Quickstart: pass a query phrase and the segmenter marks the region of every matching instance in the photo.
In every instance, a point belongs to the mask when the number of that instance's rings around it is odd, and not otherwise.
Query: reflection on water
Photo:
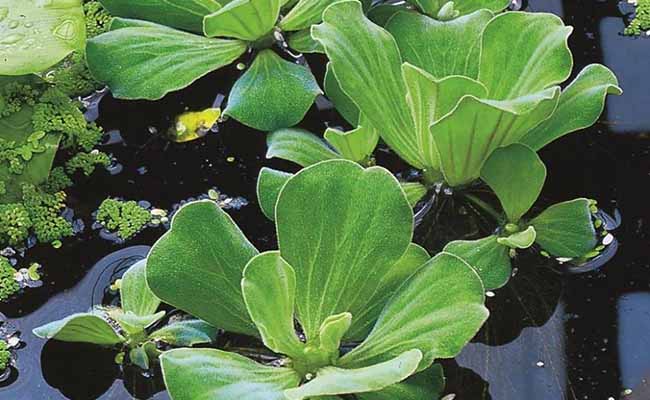
[[[617,73],[621,86],[624,90],[624,96],[617,98],[609,98],[607,112],[607,118],[610,123],[610,131],[617,133],[636,133],[641,132],[650,133],[650,113],[648,109],[650,102],[650,90],[647,82],[650,78],[650,41],[646,39],[625,37],[617,34],[623,30],[625,26],[623,20],[617,17],[606,17],[601,20],[599,28],[600,32],[604,63]]]
[[[631,389],[637,399],[650,399],[650,353],[646,350],[650,349],[650,293],[644,292],[640,293],[632,293],[621,296],[618,302],[618,325],[619,329],[620,365],[621,380],[623,387]],[[639,349],[639,351],[625,351],[628,349]],[[640,397],[642,392],[647,397]]]

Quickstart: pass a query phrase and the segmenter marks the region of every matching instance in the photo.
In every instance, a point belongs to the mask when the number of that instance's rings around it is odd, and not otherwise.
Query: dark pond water
[[[445,362],[449,391],[461,400],[607,400],[612,399],[649,400],[650,392],[650,216],[650,41],[619,36],[624,26],[616,1],[530,0],[529,10],[555,12],[576,28],[570,43],[576,57],[576,71],[591,62],[603,62],[615,71],[626,94],[610,100],[601,121],[588,131],[561,139],[541,152],[550,174],[543,195],[548,203],[584,196],[595,198],[606,212],[621,211],[623,225],[615,232],[620,244],[617,255],[598,271],[575,276],[561,273],[562,268],[528,257],[518,260],[516,277],[504,288],[496,291],[487,301],[493,315],[478,336],[457,359]],[[17,353],[18,370],[0,387],[0,400],[166,398],[158,378],[146,379],[135,369],[120,370],[113,362],[114,352],[90,346],[42,341],[31,334],[32,328],[111,299],[106,287],[135,261],[143,257],[164,228],[149,228],[127,243],[118,245],[102,239],[92,228],[91,214],[106,196],[149,201],[156,207],[170,210],[181,201],[205,194],[213,186],[229,196],[246,198],[250,205],[229,212],[259,249],[274,249],[273,225],[264,219],[255,201],[255,182],[259,169],[265,165],[291,169],[290,165],[264,159],[265,136],[231,121],[221,125],[218,133],[188,144],[169,144],[162,136],[178,112],[210,106],[218,93],[225,93],[238,71],[220,71],[205,78],[183,93],[173,94],[158,103],[116,101],[107,96],[101,104],[99,122],[108,130],[118,130],[124,140],[104,146],[121,163],[121,172],[115,176],[103,171],[70,192],[70,205],[87,224],[84,232],[57,250],[39,247],[30,251],[22,262],[38,261],[44,265],[44,286],[27,292],[17,302],[2,305],[0,310],[21,333],[22,347]],[[333,112],[313,107],[302,126],[320,133],[326,124],[342,123]],[[421,240],[428,230],[435,236],[454,226],[423,226],[418,235]],[[389,154],[380,153],[379,162],[394,169],[404,168]],[[310,64],[322,77],[323,59],[309,58]]]

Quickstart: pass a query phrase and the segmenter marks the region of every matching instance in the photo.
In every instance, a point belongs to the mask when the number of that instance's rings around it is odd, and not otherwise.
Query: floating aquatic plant
[[[146,370],[150,368],[152,361],[157,359],[163,349],[170,346],[179,347],[212,342],[216,336],[216,329],[204,322],[196,319],[182,320],[160,327],[160,321],[165,315],[165,311],[157,311],[161,302],[148,288],[145,278],[145,261],[140,261],[133,265],[124,275],[118,284],[122,307],[104,307],[98,306],[89,312],[76,314],[34,329],[34,334],[45,339],[52,339],[69,342],[87,343],[116,348],[119,352],[116,360],[124,359],[124,354],[128,354],[130,362]]]
[[[628,0],[628,2],[635,5],[636,9],[634,17],[630,23],[624,31],[624,35],[637,36],[650,32],[650,0]]]
[[[18,282],[15,277],[16,271],[6,257],[0,257],[0,302],[4,302],[20,290],[20,286]],[[5,368],[0,368],[1,373]]]
[[[135,201],[124,201],[108,198],[101,203],[97,212],[96,220],[108,230],[114,232],[123,240],[127,240],[131,238],[143,229],[152,219],[152,212],[143,207]]]
[[[322,46],[330,59],[325,85],[327,94],[348,121],[360,126],[365,134],[355,131],[337,134],[350,144],[362,137],[353,147],[366,157],[374,141],[373,130],[405,161],[422,172],[423,181],[426,186],[442,181],[453,187],[465,186],[478,180],[484,163],[496,149],[514,143],[523,143],[536,150],[569,133],[590,126],[602,112],[606,94],[621,94],[616,78],[610,70],[599,64],[588,65],[563,91],[559,85],[571,75],[573,63],[567,40],[572,29],[565,26],[557,16],[541,13],[507,12],[495,16],[490,10],[482,9],[449,21],[439,21],[412,11],[398,11],[387,20],[385,30],[365,17],[358,1],[340,1],[325,9],[322,24],[313,27],[312,35]],[[303,151],[320,156],[307,161],[314,162],[324,158],[340,157],[360,161],[353,153],[344,150],[331,133],[325,138],[337,151],[313,152],[314,147],[329,147],[317,139],[307,139],[305,135],[295,135],[291,144],[283,134],[269,136],[270,155],[304,163]],[[276,151],[283,146],[287,151]]]
[[[443,249],[462,258],[478,271],[487,289],[499,288],[507,283],[511,274],[510,258],[517,250],[530,248],[536,243],[544,253],[562,259],[576,259],[588,255],[592,257],[599,253],[591,254],[598,245],[596,230],[595,201],[583,198],[554,204],[534,217],[529,217],[528,213],[540,194],[546,178],[546,168],[537,154],[526,145],[516,143],[495,150],[482,168],[481,177],[495,193],[501,203],[504,213],[496,216],[499,227],[496,233],[486,238],[470,241],[453,241]],[[470,195],[478,205],[482,207],[482,202]]]
[[[353,394],[362,399],[397,398],[410,391],[418,399],[429,399],[441,391],[440,367],[433,364],[436,359],[454,357],[474,335],[487,317],[482,282],[472,268],[459,258],[446,252],[431,258],[424,249],[412,243],[413,212],[398,182],[387,170],[377,167],[365,169],[350,161],[334,160],[318,163],[299,172],[284,184],[274,208],[280,250],[259,253],[226,213],[209,201],[190,203],[175,213],[170,230],[154,245],[147,259],[147,281],[154,293],[164,301],[229,332],[261,338],[265,346],[278,356],[272,365],[264,365],[242,355],[216,349],[184,349],[168,351],[160,357],[166,386],[173,400],[194,399],[207,396],[223,399],[298,399]],[[341,347],[351,350],[341,356]]]
[[[112,22],[110,31],[90,40],[87,47],[87,55],[90,68],[96,78],[108,85],[115,96],[128,99],[159,99],[169,92],[181,89],[208,73],[233,63],[248,51],[256,51],[255,59],[233,87],[224,114],[254,128],[267,131],[292,126],[300,121],[321,91],[308,67],[284,59],[270,48],[277,43],[282,52],[291,46],[298,51],[308,51],[313,44],[308,30],[312,24],[320,22],[321,11],[331,2],[327,1],[304,0],[289,2],[282,0],[240,0],[219,2],[212,0],[171,1],[149,0],[136,3],[126,0],[100,0],[112,15],[119,17]],[[238,64],[238,68],[245,69],[246,65]],[[290,35],[286,45],[284,35]]]

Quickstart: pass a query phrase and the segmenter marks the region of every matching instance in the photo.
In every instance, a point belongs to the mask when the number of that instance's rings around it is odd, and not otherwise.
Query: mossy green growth
[[[16,271],[5,257],[0,257],[0,303],[5,301],[14,294],[19,291],[20,287],[15,278]],[[2,363],[3,357],[2,339],[0,340],[0,373],[4,368]]]
[[[9,351],[9,347],[7,342],[3,340],[0,340],[0,372],[4,371],[8,367],[11,360],[11,352]]]
[[[66,192],[47,193],[32,185],[23,185],[23,203],[28,211],[32,222],[32,228],[39,242],[44,243],[52,243],[65,237],[73,236],[73,229],[71,223],[61,216],[61,211],[65,208]]]
[[[135,201],[122,201],[110,198],[103,201],[98,210],[96,220],[110,231],[116,232],[121,239],[126,240],[132,237],[141,230],[151,221],[151,213],[146,209],[142,207]]]
[[[85,176],[90,176],[95,170],[97,166],[107,167],[110,163],[110,157],[105,153],[94,150],[90,152],[81,152],[74,155],[71,159],[66,162],[65,169],[68,174],[73,174],[78,170],[82,171]]]
[[[646,32],[650,31],[650,0],[636,0],[637,7],[635,17],[631,22],[624,32],[625,35],[634,36],[638,36]]]

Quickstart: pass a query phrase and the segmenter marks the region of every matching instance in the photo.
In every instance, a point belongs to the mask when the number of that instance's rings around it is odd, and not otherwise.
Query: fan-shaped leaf
[[[242,296],[240,283],[245,266],[258,252],[239,229],[231,218],[212,201],[199,201],[184,206],[173,217],[171,229],[155,243],[147,259],[147,282],[154,293],[163,301],[206,321],[212,325],[229,331],[252,335],[257,335],[257,329],[250,319]]]
[[[32,332],[37,336],[44,339],[54,339],[67,342],[81,342],[109,346],[122,343],[126,340],[113,329],[109,323],[97,313],[80,313],[73,314],[61,320],[52,322],[37,328]]]
[[[260,170],[260,172],[257,183],[257,196],[260,207],[263,213],[268,219],[273,220],[275,219],[275,207],[279,193],[286,182],[293,174],[265,167]]]
[[[238,79],[231,91],[224,114],[231,116],[246,125],[262,131],[272,131],[293,126],[301,121],[313,103],[317,95],[321,93],[319,86],[311,72],[307,67],[289,62],[281,58],[274,51],[266,49],[259,53],[248,71]]]
[[[443,251],[453,254],[461,258],[477,272],[483,282],[486,290],[491,290],[499,288],[505,285],[508,281],[511,275],[511,265],[507,247],[502,245],[497,242],[497,236],[492,235],[485,238],[470,241],[460,240],[450,242],[444,247]]]
[[[124,311],[130,311],[139,316],[144,316],[154,314],[160,305],[160,301],[149,288],[146,281],[146,260],[141,260],[136,263],[127,270],[123,275],[120,289],[121,305]]]
[[[266,158],[269,159],[275,157],[294,162],[303,167],[309,166],[321,161],[340,158],[341,156],[330,148],[325,142],[311,133],[302,129],[292,128],[276,130],[267,136],[267,149]]]
[[[254,41],[271,32],[278,18],[281,4],[280,0],[235,0],[228,3],[223,7],[210,15],[205,16],[204,21],[203,30],[206,36],[211,37],[229,37],[249,41]]]
[[[282,257],[295,269],[297,281],[297,299],[298,317],[309,340],[316,340],[321,323],[329,316],[349,311],[354,316],[368,306],[368,302],[390,269],[404,254],[411,240],[413,225],[413,215],[409,204],[396,179],[386,169],[375,167],[365,170],[355,163],[344,160],[332,160],[320,163],[302,170],[287,182],[280,193],[276,208],[276,219],[279,246]]]

